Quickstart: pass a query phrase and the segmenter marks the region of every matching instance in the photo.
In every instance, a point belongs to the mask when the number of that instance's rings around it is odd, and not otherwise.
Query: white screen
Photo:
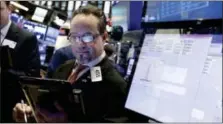
[[[131,86],[126,103],[125,107],[129,109],[162,122],[222,122],[222,35],[196,35],[162,34],[153,35],[147,34],[145,37]]]
[[[34,0],[35,4],[39,5],[40,3],[40,1],[35,1]]]

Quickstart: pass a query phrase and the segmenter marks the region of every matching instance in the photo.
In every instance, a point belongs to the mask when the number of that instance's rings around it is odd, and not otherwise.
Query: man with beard
[[[114,118],[122,116],[124,112],[124,105],[126,97],[126,83],[124,80],[116,70],[109,60],[104,50],[104,42],[107,37],[106,33],[103,12],[99,9],[94,7],[87,7],[89,6],[78,9],[74,13],[73,18],[71,22],[71,28],[70,32],[69,39],[72,45],[72,50],[75,57],[76,57],[76,61],[67,61],[64,65],[60,66],[54,74],[52,78],[60,79],[64,79],[69,81],[75,88],[80,89],[84,93],[83,100],[85,111],[85,115],[79,119],[77,112],[73,118],[68,118],[68,114],[61,105],[55,104],[55,106],[59,111],[55,113],[50,112],[45,109],[39,109],[34,113],[36,113],[38,122],[105,122],[110,118]],[[13,116],[17,122],[23,121],[23,107],[26,107],[25,112],[28,116],[31,114],[31,110],[29,106],[22,104],[18,103],[13,109],[14,113]]]

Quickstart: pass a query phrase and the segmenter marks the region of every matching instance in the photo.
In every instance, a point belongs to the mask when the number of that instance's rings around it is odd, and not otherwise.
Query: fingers
[[[26,104],[17,103],[15,107],[14,106],[14,110],[21,114],[27,113],[25,114],[31,114],[32,112],[32,111],[31,107]],[[25,111],[24,112],[24,110],[25,110]]]
[[[26,104],[17,103],[13,109],[13,117],[15,121],[20,122],[24,122],[24,113],[26,113],[27,117],[30,117],[32,115],[32,111],[31,107]]]

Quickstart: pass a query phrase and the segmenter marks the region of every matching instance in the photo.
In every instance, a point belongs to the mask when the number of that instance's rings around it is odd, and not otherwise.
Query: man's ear
[[[13,5],[9,4],[8,7],[8,9],[10,13],[15,9]]]
[[[106,42],[107,42],[108,38],[108,34],[106,30],[103,34],[103,41]]]

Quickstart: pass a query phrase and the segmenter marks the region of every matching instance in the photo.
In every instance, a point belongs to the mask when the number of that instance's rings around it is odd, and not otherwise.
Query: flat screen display
[[[124,31],[124,32],[128,31],[128,26],[129,12],[128,13],[129,9],[129,5],[128,1],[120,1],[120,2],[113,6],[112,9],[112,14],[111,18],[112,16],[111,20],[112,19],[111,23],[112,21],[112,26],[118,26],[118,25],[122,26],[122,27]]]
[[[196,34],[146,34],[143,43],[132,82],[131,86],[125,106],[126,108],[161,122],[222,122],[222,35]]]
[[[20,16],[19,15],[15,13],[11,13],[10,17],[11,21],[14,21],[12,22],[17,23],[19,20]]]
[[[173,21],[192,20],[197,20],[214,19],[218,19],[222,18],[222,1],[155,1],[148,1],[147,3],[147,7],[145,16],[143,19],[144,22],[160,22]]]
[[[47,41],[51,44],[54,45],[59,34],[59,30],[55,28],[51,27],[48,27],[46,35],[45,41]]]
[[[30,21],[24,21],[23,26],[24,29],[26,29],[30,32],[34,33],[36,35],[37,39],[39,39],[44,40],[46,31],[47,30],[47,26],[42,24],[37,23]]]

